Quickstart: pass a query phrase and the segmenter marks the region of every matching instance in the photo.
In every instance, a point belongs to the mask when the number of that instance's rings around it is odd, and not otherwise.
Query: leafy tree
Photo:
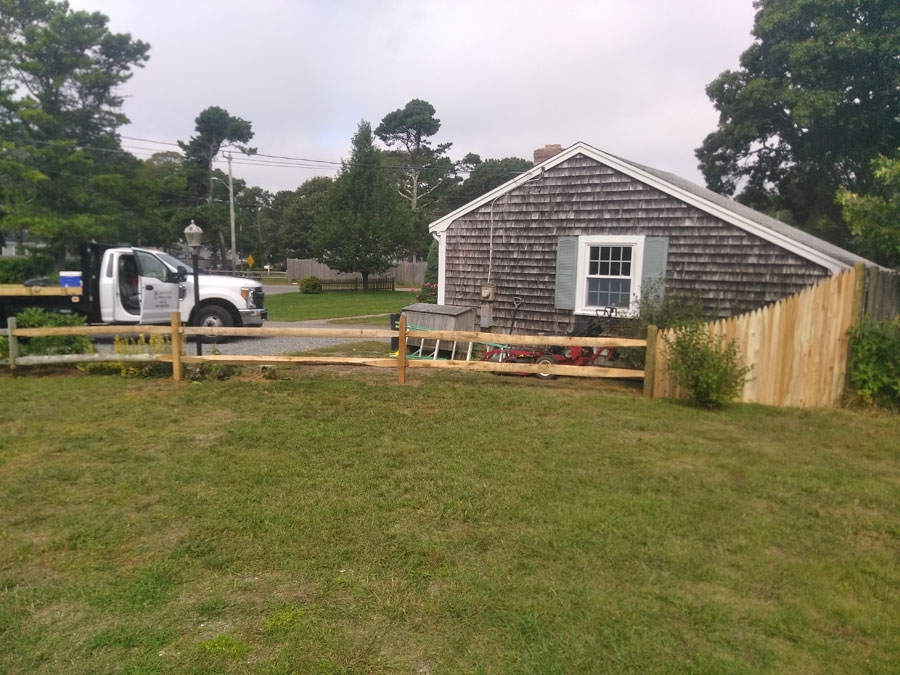
[[[452,144],[445,143],[433,148],[429,139],[437,133],[440,128],[440,120],[434,117],[435,109],[430,103],[419,99],[413,99],[402,109],[398,109],[386,115],[375,131],[375,135],[390,148],[396,145],[400,146],[400,153],[395,157],[404,161],[400,173],[399,192],[410,204],[411,211],[416,212],[419,208],[421,199],[435,190],[443,178],[439,171],[435,171],[435,164],[446,152]]]
[[[708,187],[726,195],[738,193],[738,200],[787,219],[843,245],[850,237],[833,197],[840,187],[864,195],[872,185],[871,161],[879,154],[890,153],[900,145],[900,31],[900,4],[893,0],[755,0],[754,42],[741,56],[739,70],[722,72],[706,89],[720,116],[717,130],[707,136],[696,153]]]
[[[427,258],[426,269],[424,275],[424,283],[437,285],[439,278],[439,260],[440,248],[438,240],[432,239],[429,249]]]
[[[253,137],[252,124],[248,121],[232,115],[220,107],[212,106],[202,111],[195,119],[195,135],[187,142],[179,141],[178,145],[184,151],[187,186],[188,193],[195,197],[204,196],[208,206],[207,214],[196,205],[183,213],[183,217],[192,217],[198,225],[204,229],[213,248],[214,256],[230,249],[230,215],[227,207],[221,205],[228,204],[230,197],[227,187],[229,177],[213,167],[218,156],[228,148],[233,148],[247,155],[255,154],[257,150],[246,145]],[[234,179],[234,198],[237,203],[239,192],[246,184]],[[216,196],[224,193],[224,198]]]
[[[270,216],[275,228],[272,246],[272,257],[278,259],[311,257],[310,239],[318,214],[333,183],[333,178],[320,176],[309,179],[294,191],[282,191],[275,195],[269,208]]]
[[[125,154],[119,154],[118,128],[128,120],[120,111],[123,98],[116,92],[147,59],[148,44],[132,40],[131,35],[109,33],[105,15],[70,10],[67,3],[48,0],[0,0],[0,138],[5,139],[0,149],[0,171],[4,178],[0,187],[0,227],[20,234],[26,230],[46,241],[59,266],[76,243],[88,237],[107,237],[116,232],[122,198],[121,179],[123,164],[134,166]]]
[[[251,155],[256,153],[256,149],[243,145],[250,141],[254,135],[251,123],[238,117],[232,116],[225,110],[216,106],[211,106],[200,113],[195,119],[195,135],[187,142],[178,142],[179,147],[184,151],[187,165],[189,169],[189,179],[190,187],[199,193],[205,191],[208,202],[212,203],[214,192],[214,172],[213,163],[223,149],[231,145],[244,154]]]
[[[873,161],[873,172],[877,185],[869,195],[859,195],[843,188],[839,193],[838,200],[842,207],[844,216],[853,234],[859,241],[858,249],[861,253],[882,264],[900,269],[900,151],[897,158],[892,159],[882,156]]]
[[[0,95],[1,119],[7,131],[13,130],[18,137],[36,141],[73,140],[84,146],[119,147],[115,131],[129,120],[120,112],[123,100],[116,90],[131,78],[133,68],[142,66],[148,59],[149,44],[131,39],[130,34],[115,34],[108,31],[108,18],[99,12],[70,11],[67,3],[50,0],[0,0],[0,55],[4,63],[0,68],[4,83]]]
[[[179,152],[170,151],[156,153],[142,162],[136,174],[135,184],[145,197],[146,218],[153,220],[149,231],[141,232],[137,238],[127,238],[126,241],[134,241],[140,244],[154,244],[158,246],[169,247],[183,238],[183,230],[190,218],[186,220],[181,217],[181,211],[197,203],[187,192],[187,179],[183,156]]]
[[[478,155],[469,153],[462,160],[460,168],[466,170],[468,176],[453,192],[452,208],[457,208],[477,198],[512,179],[533,167],[533,163],[528,160],[512,157],[500,159],[489,159],[482,161]]]
[[[435,116],[435,108],[425,100],[413,99],[405,107],[386,114],[374,133],[390,150],[385,153],[385,166],[388,167],[397,191],[407,202],[414,215],[412,237],[409,243],[410,252],[424,254],[428,247],[427,222],[445,212],[445,201],[451,188],[458,180],[453,162],[445,155],[452,143],[443,143],[433,147],[430,139],[439,131],[441,123]]]
[[[235,210],[236,208],[237,242],[239,250],[252,253],[255,261],[254,265],[258,268],[267,263],[271,255],[276,226],[272,218],[272,209],[273,195],[260,187],[254,186],[242,190],[236,197]]]
[[[359,272],[362,276],[364,289],[368,289],[369,274],[385,272],[397,258],[403,254],[409,236],[410,222],[410,211],[388,182],[385,170],[382,166],[378,150],[374,147],[371,125],[363,120],[352,140],[352,151],[350,161],[344,163],[338,177],[328,192],[318,216],[311,238],[311,247],[317,259],[335,269],[344,272]]]

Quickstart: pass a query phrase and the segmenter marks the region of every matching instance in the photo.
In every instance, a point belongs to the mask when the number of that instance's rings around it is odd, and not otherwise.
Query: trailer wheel
[[[542,356],[535,361],[535,365],[557,365],[557,360],[550,356]],[[556,379],[557,375],[552,374],[548,372],[539,372],[534,375],[539,379],[546,380]]]
[[[197,325],[202,327],[215,328],[231,327],[234,323],[230,312],[225,308],[219,305],[212,304],[201,306],[197,319]],[[213,335],[200,336],[204,342],[214,342],[217,337]]]

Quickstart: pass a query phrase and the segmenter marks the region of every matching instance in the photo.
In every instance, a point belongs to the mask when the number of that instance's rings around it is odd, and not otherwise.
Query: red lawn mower
[[[482,357],[483,361],[515,363],[585,366],[612,366],[616,358],[615,349],[611,347],[598,348],[574,346],[520,347],[514,347],[506,345],[490,345],[491,349],[485,351]],[[613,307],[597,311],[596,316],[583,326],[566,334],[570,337],[600,337],[603,332],[601,318],[615,317],[616,311]],[[514,310],[510,333],[515,332],[518,309],[522,302],[520,297],[513,298]],[[521,375],[534,375],[541,379],[553,379],[558,376],[548,373],[521,373]]]

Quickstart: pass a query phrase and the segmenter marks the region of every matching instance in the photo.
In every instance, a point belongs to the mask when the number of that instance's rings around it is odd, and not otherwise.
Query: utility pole
[[[235,221],[234,196],[232,168],[232,154],[229,152],[225,154],[228,164],[228,178],[230,217],[230,228],[232,259],[232,272],[237,271],[237,266],[238,256],[236,248]]]

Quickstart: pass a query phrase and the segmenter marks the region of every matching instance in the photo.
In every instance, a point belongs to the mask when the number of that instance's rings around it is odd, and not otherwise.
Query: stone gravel
[[[315,338],[311,337],[269,336],[256,338],[233,338],[215,345],[216,350],[222,355],[241,355],[260,356],[289,354],[360,341],[381,341],[389,344],[390,340],[386,338],[381,339],[373,338],[360,339],[346,338]],[[324,321],[273,322],[268,320],[263,326],[270,327],[298,327],[361,328],[376,328],[369,325],[330,324]],[[213,344],[204,344],[204,354],[212,353]]]

